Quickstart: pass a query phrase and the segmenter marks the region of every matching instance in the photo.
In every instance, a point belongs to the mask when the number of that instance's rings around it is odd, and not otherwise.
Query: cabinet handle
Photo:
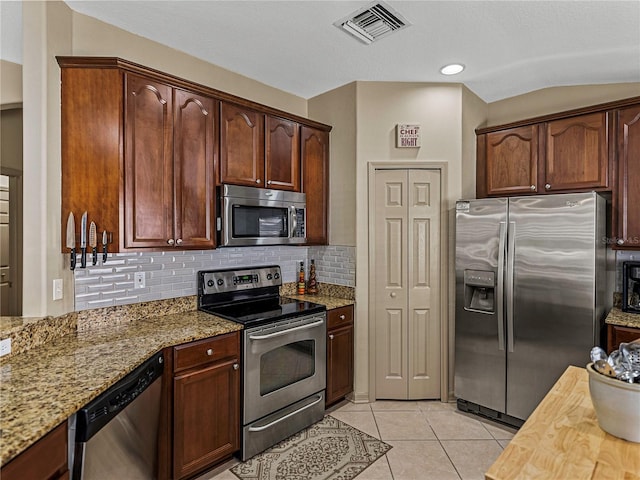
[[[261,182],[261,180],[260,179],[256,179],[256,184],[260,184]]]
[[[619,239],[618,239],[616,243],[619,245],[623,245],[625,241],[623,241],[625,240],[621,238]]]
[[[545,183],[545,189],[548,190],[552,187],[551,186],[548,182],[546,185]]]
[[[233,369],[236,370],[240,369],[239,368],[239,364],[238,363],[234,363],[233,365]]]
[[[536,189],[536,185],[531,185],[530,188],[531,191],[535,191]]]
[[[329,339],[332,340],[334,339],[334,335],[333,334],[329,334]]]
[[[168,245],[174,245],[175,242],[174,239],[168,239],[167,242]]]
[[[267,185],[271,185],[272,183],[272,182],[270,179],[268,182],[267,180]]]
[[[395,292],[391,292],[390,295],[391,298],[395,298],[396,297],[396,293]]]
[[[182,239],[177,239],[176,241],[176,245],[182,245],[183,241]]]
[[[208,350],[207,348],[206,354],[209,356],[213,355],[213,351],[210,347]]]
[[[346,318],[344,314],[342,315],[340,315],[339,318],[340,320],[344,320]]]

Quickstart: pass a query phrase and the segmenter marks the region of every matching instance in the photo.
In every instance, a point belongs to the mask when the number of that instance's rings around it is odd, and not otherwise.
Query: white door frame
[[[440,243],[441,247],[440,260],[440,320],[441,376],[440,398],[442,402],[447,402],[449,398],[449,310],[449,223],[447,187],[448,183],[447,162],[368,162],[368,203],[369,221],[368,236],[369,260],[368,269],[369,273],[368,284],[368,306],[369,316],[368,320],[369,338],[369,402],[375,401],[376,382],[375,377],[375,356],[371,353],[375,345],[376,336],[375,317],[372,313],[375,309],[374,292],[373,288],[374,282],[373,253],[375,244],[374,231],[371,227],[372,215],[375,209],[373,194],[374,176],[376,170],[403,170],[418,169],[439,170],[440,174],[441,190],[440,207]]]

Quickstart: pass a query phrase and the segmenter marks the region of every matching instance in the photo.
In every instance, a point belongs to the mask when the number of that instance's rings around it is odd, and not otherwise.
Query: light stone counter
[[[12,357],[0,365],[0,465],[4,465],[74,413],[134,369],[152,355],[163,348],[243,329],[241,325],[201,312],[192,311],[150,317],[97,329],[76,332],[54,338],[44,344]],[[8,329],[13,328],[8,319],[3,326]]]
[[[340,298],[321,295],[287,295],[287,297],[299,300],[307,301],[319,304],[325,305],[328,311],[329,310],[345,306],[354,305],[355,301],[350,299]]]
[[[605,320],[605,323],[615,325],[628,327],[635,328],[640,328],[640,314],[624,312],[620,308],[614,307],[610,311]]]

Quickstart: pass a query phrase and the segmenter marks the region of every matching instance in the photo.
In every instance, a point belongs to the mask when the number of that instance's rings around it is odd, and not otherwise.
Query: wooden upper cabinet
[[[137,75],[127,74],[125,78],[126,97],[124,178],[125,182],[125,248],[210,248],[215,246],[215,199],[215,152],[214,133],[216,114],[216,103],[213,99],[169,86]]]
[[[214,132],[217,122],[217,102],[210,98],[182,90],[176,89],[174,95],[174,185],[175,193],[174,216],[174,233],[177,247],[210,248],[214,246],[215,236],[215,152]]]
[[[265,181],[264,160],[264,114],[239,106],[221,101],[220,108],[220,182],[225,183],[252,186],[264,186]]]
[[[88,211],[89,220],[96,222],[99,234],[106,230],[112,241],[108,246],[109,253],[121,249],[120,208],[122,201],[121,177],[122,160],[123,84],[122,72],[112,69],[64,68],[61,72],[61,154],[62,158],[61,171],[62,188],[61,215],[62,224],[61,239],[62,252],[69,253],[66,243],[66,224],[69,213],[74,212],[77,247],[80,240],[80,219],[83,212]]]
[[[545,145],[545,161],[540,177],[545,191],[551,192],[584,189],[607,189],[609,185],[609,153],[607,138],[607,116],[606,111],[592,114],[551,121],[546,124]]]
[[[125,115],[125,167],[124,171],[125,189],[125,248],[156,247],[165,247],[173,235],[173,125],[172,90],[170,86],[128,73],[125,77],[126,104]]]
[[[617,129],[616,133],[617,143],[618,173],[618,194],[616,224],[613,228],[617,235],[617,244],[619,248],[630,249],[640,249],[640,104],[616,111],[617,123]]]
[[[283,190],[300,191],[300,138],[299,123],[274,116],[266,115],[266,150],[265,161],[266,187]]]
[[[486,133],[484,140],[484,158],[486,173],[486,195],[505,195],[537,192],[538,150],[538,125],[530,125],[497,132]],[[480,160],[483,152],[478,151],[478,157]],[[479,150],[481,150],[479,137]],[[478,168],[482,168],[479,163]]]
[[[307,244],[324,245],[328,243],[328,215],[329,193],[329,133],[318,129],[301,126],[301,157],[302,179],[302,190],[306,195],[307,218],[306,223]]]

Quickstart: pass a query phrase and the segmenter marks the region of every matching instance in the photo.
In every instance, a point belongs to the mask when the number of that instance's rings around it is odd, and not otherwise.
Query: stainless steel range
[[[243,390],[241,460],[245,460],[321,419],[324,414],[324,392],[326,385],[326,306],[279,296],[279,288],[282,284],[280,266],[202,271],[198,272],[198,309],[243,324],[242,385]]]

